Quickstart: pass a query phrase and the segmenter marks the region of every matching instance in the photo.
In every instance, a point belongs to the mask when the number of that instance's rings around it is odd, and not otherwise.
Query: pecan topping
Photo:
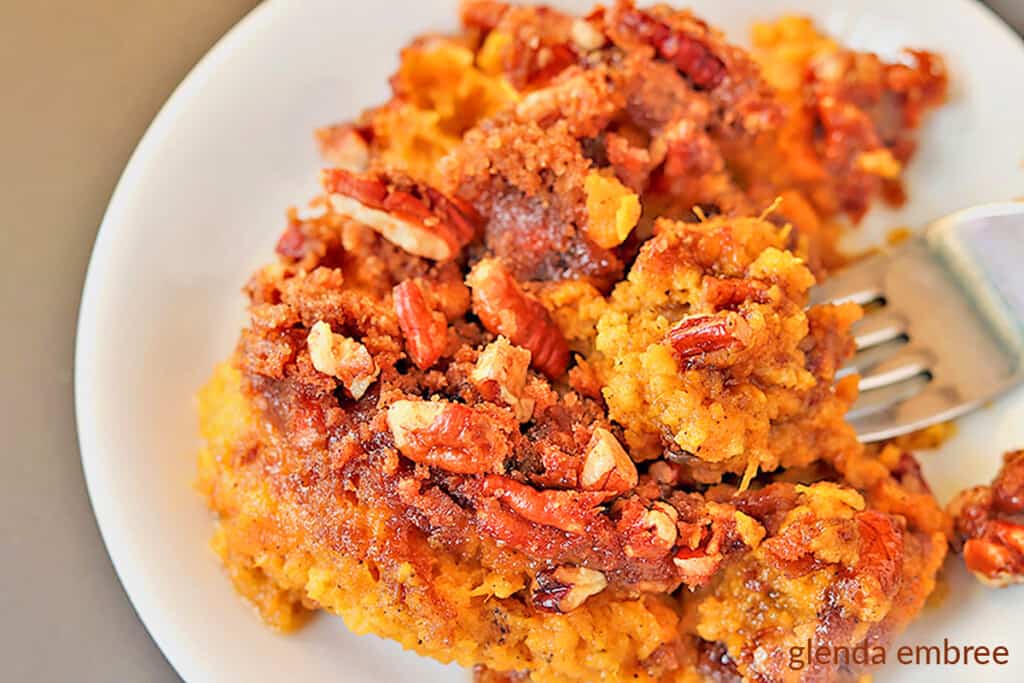
[[[715,311],[726,309],[733,310],[745,302],[750,301],[757,303],[768,303],[768,285],[758,280],[738,278],[720,278],[708,275],[703,277],[704,295],[705,300]]]
[[[594,431],[587,449],[579,479],[581,487],[586,490],[601,490],[619,492],[628,491],[637,485],[638,477],[635,465],[613,434],[605,428],[598,427]]]
[[[901,579],[900,571],[903,548],[903,534],[896,526],[891,516],[872,510],[867,510],[857,514],[856,518],[861,539],[860,555],[857,564],[856,571],[858,576],[872,576],[876,578],[883,593],[890,596]]]
[[[406,178],[394,178],[379,174],[356,174],[344,169],[335,168],[322,171],[322,182],[330,197],[332,207],[337,212],[366,224],[388,240],[411,254],[440,261],[455,259],[463,246],[473,239],[479,219],[471,207],[446,196],[429,186]]]
[[[995,588],[1024,582],[1024,524],[1021,516],[1024,511],[1024,450],[1005,453],[1003,466],[990,486],[973,487],[958,494],[948,509],[954,519],[957,542],[962,544],[963,556],[968,569],[982,582]]]
[[[677,532],[678,512],[670,505],[662,501],[655,501],[643,517],[643,522],[645,527],[652,530],[654,535],[662,545],[668,548],[673,546],[677,538]]]
[[[717,570],[723,559],[721,554],[708,554],[706,549],[698,548],[693,549],[687,548],[681,548],[673,555],[673,562],[679,571],[683,582],[687,585],[693,587],[703,586]]]
[[[620,506],[621,516],[618,526],[626,536],[625,552],[629,557],[652,558],[665,557],[672,549],[678,538],[677,524],[679,517],[677,510],[671,505],[663,501],[654,501],[647,509],[638,501],[630,501]]]
[[[427,295],[424,291],[425,284],[415,278],[402,282],[393,289],[394,308],[405,340],[406,351],[413,363],[421,369],[427,369],[434,365],[444,352],[447,341],[447,321],[444,313],[432,307]]]
[[[603,591],[607,585],[607,580],[602,572],[582,567],[572,567],[564,566],[538,572],[534,580],[532,599],[535,607],[542,611],[557,613],[567,613],[579,607],[590,597]]]
[[[311,242],[302,230],[300,221],[296,220],[290,220],[288,225],[280,237],[275,247],[275,252],[285,257],[296,260],[301,260],[309,253],[311,246]]]
[[[369,167],[370,151],[368,140],[370,131],[351,124],[339,124],[321,128],[316,130],[315,135],[321,154],[326,161],[339,168],[356,173],[362,173]]]
[[[584,18],[578,18],[573,21],[570,31],[570,39],[579,52],[587,52],[597,50],[604,46],[607,41],[606,37],[601,29],[590,21]]]
[[[519,284],[498,260],[491,258],[479,261],[465,280],[471,289],[473,310],[487,329],[493,333],[506,336],[512,343],[530,351],[532,355],[532,365],[551,378],[560,377],[566,370],[569,358],[568,346],[562,333],[543,304],[523,291]]]
[[[965,562],[968,568],[979,580],[993,587],[1004,587],[1011,584],[1024,582],[1024,525],[1001,520],[993,520],[986,525],[985,534],[981,537],[968,540],[964,545],[963,552]]]
[[[764,530],[756,521],[741,513],[716,506],[709,506],[700,517],[688,519],[677,526],[679,546],[673,550],[672,559],[682,581],[693,589],[706,584],[718,569],[727,553],[739,548],[756,546],[764,536]]]
[[[698,88],[712,89],[722,82],[726,75],[725,65],[708,47],[695,38],[673,29],[669,24],[643,11],[631,7],[620,13],[620,20],[623,27],[632,32],[639,38],[654,47],[662,58],[670,62]]]
[[[487,32],[493,30],[498,24],[503,16],[509,9],[508,3],[492,0],[466,0],[460,4],[460,18],[463,25]]]
[[[503,476],[489,475],[483,480],[483,492],[487,495],[492,495],[523,518],[534,523],[553,527],[572,534],[582,534],[588,524],[598,517],[597,507],[606,497],[605,492],[583,492],[564,490],[545,490],[541,491]]]
[[[471,380],[489,401],[500,400],[512,408],[519,422],[528,422],[533,414],[534,400],[523,396],[531,354],[528,350],[511,345],[504,337],[499,337],[482,351],[470,376]]]
[[[678,360],[682,361],[687,367],[693,367],[701,363],[699,358],[713,352],[742,345],[742,341],[737,334],[747,323],[738,315],[731,313],[725,316],[717,315],[694,315],[682,320],[667,333],[667,340]]]
[[[443,401],[424,401],[400,400],[389,406],[387,414],[387,422],[396,446],[402,455],[416,462],[458,474],[475,474],[504,471],[503,463],[509,452],[509,437],[491,415],[467,406]]]
[[[379,374],[379,369],[368,351],[363,344],[342,335],[334,333],[329,324],[323,321],[317,321],[312,327],[307,337],[307,346],[313,366],[317,371],[335,377],[341,381],[353,398],[360,399]]]

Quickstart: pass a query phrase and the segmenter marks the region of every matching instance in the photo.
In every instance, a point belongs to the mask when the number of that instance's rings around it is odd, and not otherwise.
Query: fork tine
[[[897,339],[866,348],[857,352],[848,362],[837,371],[835,378],[839,379],[853,373],[864,375],[881,362],[891,357],[898,351],[906,346],[907,342]]]
[[[907,345],[890,357],[880,362],[862,375],[859,383],[860,391],[867,391],[905,380],[928,371],[932,364],[932,359],[928,353],[911,345]]]
[[[964,402],[956,388],[950,385],[937,386],[933,383],[928,388],[914,396],[903,401],[896,402],[885,409],[850,419],[849,423],[854,427],[862,441],[869,442],[877,441],[926,427],[936,423],[952,419],[967,411],[972,405]]]
[[[864,305],[883,298],[884,291],[882,286],[887,260],[881,256],[875,256],[846,267],[836,273],[835,277],[830,278],[814,287],[811,293],[810,304],[855,302]]]
[[[900,338],[906,334],[908,323],[906,316],[896,311],[886,310],[870,314],[853,326],[852,331],[857,349],[861,350]]]
[[[897,382],[872,390],[862,392],[847,414],[847,420],[853,420],[864,417],[886,409],[895,404],[913,397],[927,387],[931,380],[927,375],[919,374],[904,381]]]

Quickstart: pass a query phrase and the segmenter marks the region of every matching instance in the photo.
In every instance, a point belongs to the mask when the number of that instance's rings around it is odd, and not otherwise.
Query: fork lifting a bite
[[[981,205],[953,213],[929,225],[921,235],[896,248],[847,267],[812,291],[811,304],[853,302],[865,306],[865,317],[853,327],[857,353],[839,375],[860,373],[860,397],[847,415],[862,441],[871,442],[896,436],[963,415],[1024,381],[1024,201]]]

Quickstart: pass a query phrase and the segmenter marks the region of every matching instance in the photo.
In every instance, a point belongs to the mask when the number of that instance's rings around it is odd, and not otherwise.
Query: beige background
[[[257,2],[253,0],[0,0],[0,200],[5,258],[0,271],[0,601],[0,681],[158,682],[178,680],[144,631],[116,579],[97,532],[82,479],[75,437],[72,392],[72,357],[79,296],[91,245],[109,195],[137,140],[173,88],[215,40]],[[1024,22],[1024,0],[997,0],[1008,15]]]

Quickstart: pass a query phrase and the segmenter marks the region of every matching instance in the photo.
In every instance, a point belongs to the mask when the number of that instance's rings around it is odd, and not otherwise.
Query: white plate
[[[379,0],[370,3],[272,0],[255,10],[208,54],[168,101],[135,152],[113,196],[94,249],[81,311],[76,362],[76,400],[82,459],[96,515],[119,576],[148,629],[177,670],[190,683],[222,681],[467,681],[467,673],[405,653],[391,642],[351,636],[337,619],[323,618],[296,637],[271,633],[235,593],[206,545],[213,526],[201,499],[191,490],[198,444],[193,397],[216,363],[230,352],[244,314],[239,288],[255,267],[269,259],[288,204],[303,202],[315,192],[318,162],[310,136],[313,127],[348,117],[386,97],[386,79],[397,63],[397,50],[418,31],[455,28],[455,1]],[[845,42],[891,54],[903,44],[942,51],[953,71],[953,102],[929,121],[910,177],[911,203],[899,213],[875,212],[862,235],[875,240],[894,224],[918,225],[951,209],[1024,194],[1024,50],[1016,35],[971,0],[761,1],[752,17],[748,0],[693,0],[695,9],[742,40],[751,21],[797,10],[813,15]],[[958,680],[968,674],[976,681],[1008,681],[1024,679],[1023,588],[987,594],[954,569],[952,594],[940,608],[930,610],[906,638],[919,643],[1006,644],[1012,653],[1009,667],[887,668],[878,681]],[[1024,394],[1018,393],[964,422],[961,434],[940,453],[923,456],[940,496],[992,476],[1002,449],[1024,443]]]

